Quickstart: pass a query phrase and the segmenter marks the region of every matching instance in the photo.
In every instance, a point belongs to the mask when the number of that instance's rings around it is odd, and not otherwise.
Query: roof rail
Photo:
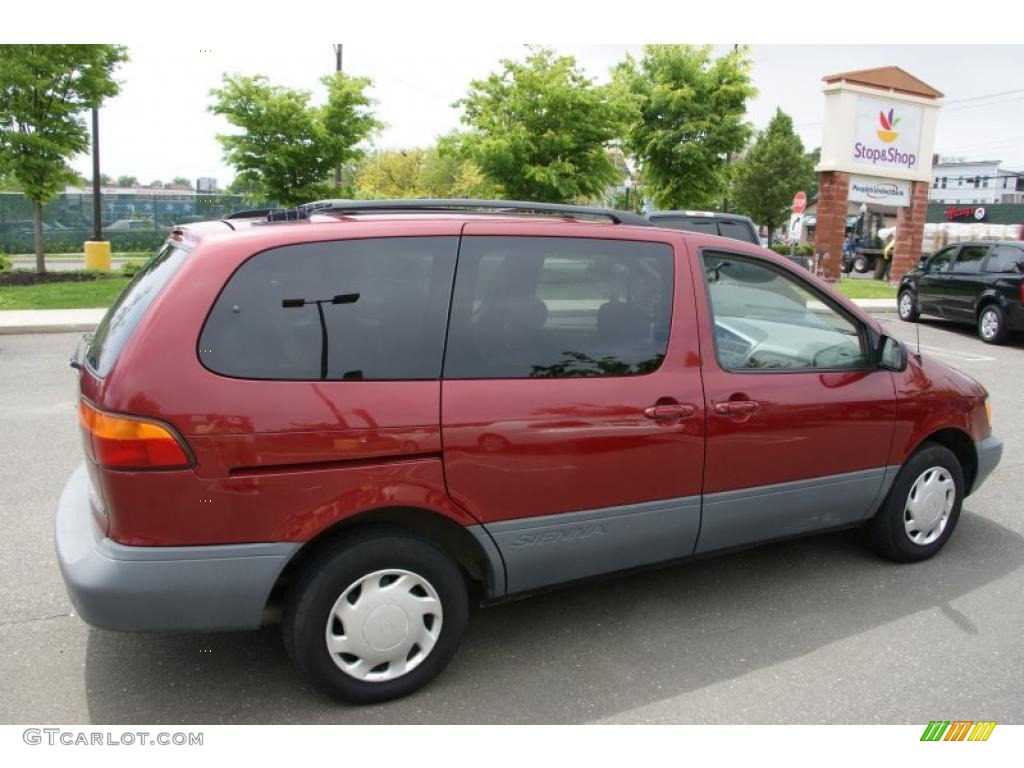
[[[221,218],[228,220],[247,218],[262,218],[273,212],[281,209],[275,208],[264,208],[260,209],[255,209],[236,211]]]
[[[485,213],[526,213],[556,215],[577,218],[594,218],[609,219],[612,223],[642,226],[653,226],[649,220],[635,213],[603,208],[535,202],[495,200],[450,199],[352,200],[338,200],[315,201],[287,209],[274,210],[267,214],[267,222],[304,220],[314,213],[336,213],[347,214],[413,212],[446,212],[455,211]]]

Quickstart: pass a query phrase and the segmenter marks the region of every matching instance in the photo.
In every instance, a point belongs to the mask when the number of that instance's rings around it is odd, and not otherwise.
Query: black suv
[[[731,238],[756,245],[762,245],[757,230],[752,220],[742,215],[728,213],[695,211],[658,211],[647,214],[647,219],[659,227],[689,231]]]
[[[1017,241],[978,241],[951,245],[921,259],[914,269],[902,278],[898,293],[898,308],[901,319],[910,322],[916,321],[921,313],[948,319],[976,324],[980,338],[987,343],[1003,343],[1010,331],[1024,331],[1024,243]]]

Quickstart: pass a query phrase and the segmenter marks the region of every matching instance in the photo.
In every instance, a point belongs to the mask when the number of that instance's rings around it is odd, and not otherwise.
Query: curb
[[[67,323],[65,324],[14,325],[10,326],[0,325],[0,336],[5,335],[11,335],[45,333],[90,332],[95,331],[98,323]]]

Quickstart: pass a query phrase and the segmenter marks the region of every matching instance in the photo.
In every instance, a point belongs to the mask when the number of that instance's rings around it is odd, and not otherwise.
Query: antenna
[[[920,342],[920,316],[915,323],[916,337],[916,354],[919,364],[922,360]]]

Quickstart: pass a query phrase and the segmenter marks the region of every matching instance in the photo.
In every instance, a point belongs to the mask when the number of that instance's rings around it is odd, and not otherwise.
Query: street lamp
[[[109,270],[111,265],[111,247],[109,241],[103,240],[102,231],[100,185],[99,128],[98,106],[92,106],[92,159],[93,225],[93,239],[84,243],[84,265],[86,269]]]

